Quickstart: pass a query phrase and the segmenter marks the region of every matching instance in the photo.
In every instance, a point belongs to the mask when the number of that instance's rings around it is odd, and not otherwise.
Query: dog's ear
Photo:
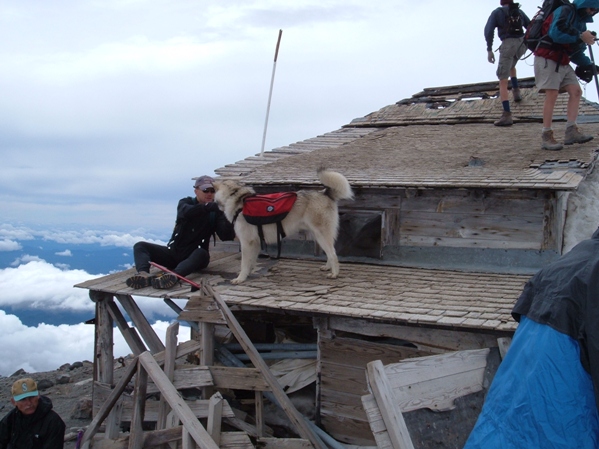
[[[221,185],[221,182],[219,181],[213,181],[213,183],[212,184],[216,192],[217,191],[218,191]]]

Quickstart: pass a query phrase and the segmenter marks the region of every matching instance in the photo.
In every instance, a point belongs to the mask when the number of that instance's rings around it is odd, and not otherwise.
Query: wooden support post
[[[134,355],[138,355],[148,350],[147,349],[140,337],[135,328],[130,327],[118,307],[114,301],[110,301],[108,310],[113,320],[116,322],[117,326]]]
[[[113,297],[108,294],[104,294],[101,301],[99,299],[98,292],[94,292],[96,300],[96,323],[95,327],[96,333],[96,344],[94,365],[95,367],[95,380],[112,386],[114,373],[113,372],[114,367],[113,346],[113,322],[109,312],[109,303],[113,301]]]
[[[196,445],[188,430],[184,427],[183,426],[182,433],[182,449],[196,449]]]
[[[111,411],[135,373],[137,368],[137,359],[135,359],[126,369],[121,378],[104,403],[96,414],[84,433],[81,442],[81,449],[89,449],[89,445],[91,440],[99,428],[101,424]]]
[[[255,419],[257,435],[260,437],[264,437],[265,435],[264,409],[263,393],[262,391],[255,391]]]
[[[316,449],[326,449],[326,445],[322,441],[312,430],[305,421],[305,417],[296,409],[278,382],[278,381],[253,345],[251,341],[227,305],[217,292],[210,285],[202,285],[203,289],[211,296],[212,296],[227,322],[228,326],[256,368],[260,370],[265,380],[271,389],[277,401],[295,427],[301,437],[310,441]]]
[[[200,365],[205,366],[214,366],[214,324],[204,322],[200,322],[200,342],[201,346],[200,357]],[[214,392],[214,389],[210,387],[202,387],[202,398],[205,399],[210,398]]]
[[[145,412],[146,393],[147,389],[148,373],[138,358],[138,366],[134,392],[133,401],[133,406],[128,449],[142,449],[144,437],[143,430],[143,423]],[[150,354],[145,352],[141,355]]]
[[[200,449],[218,449],[218,447],[204,428],[200,423],[193,412],[185,402],[150,353],[146,352],[139,356],[139,361],[169,404]],[[138,449],[131,447],[130,445],[130,449]]]
[[[177,337],[179,329],[179,322],[174,322],[168,327],[165,339],[166,344],[165,351],[165,357],[164,372],[168,379],[172,382],[174,374],[176,354],[177,350]],[[161,396],[160,401],[157,421],[156,430],[166,429],[166,417],[170,410],[169,406],[165,399]]]
[[[116,296],[138,330],[150,350],[151,353],[156,353],[164,350],[164,346],[139,308],[133,299],[130,295],[118,295]]]
[[[399,448],[414,449],[412,442],[401,411],[394,397],[392,389],[382,363],[379,359],[367,365],[369,384],[372,390],[372,394],[376,400],[388,433],[390,439],[394,448]]]
[[[212,438],[216,444],[220,446],[223,405],[223,398],[221,394],[217,392],[210,398],[209,407],[209,411],[207,423],[207,430],[209,434]]]

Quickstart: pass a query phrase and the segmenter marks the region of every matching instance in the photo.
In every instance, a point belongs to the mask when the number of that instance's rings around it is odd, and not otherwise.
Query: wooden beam
[[[299,413],[281,387],[276,378],[253,345],[251,341],[232,313],[227,305],[217,292],[208,285],[202,285],[203,289],[214,299],[226,320],[229,328],[250,358],[255,367],[261,371],[273,394],[281,407],[295,427],[301,437],[307,439],[313,444],[316,449],[326,449],[326,447],[319,437],[310,429],[305,421],[305,417]]]
[[[221,436],[221,432],[223,409],[223,402],[224,400],[221,394],[217,391],[210,399],[209,413],[207,423],[207,430],[209,434],[217,445],[220,445]]]
[[[141,364],[145,369],[150,377],[158,387],[161,393],[180,420],[198,446],[202,449],[218,449],[218,447],[197,419],[194,414],[168,379],[165,374],[149,352],[145,352],[138,357]],[[130,449],[133,449],[130,445]]]
[[[401,411],[395,400],[391,386],[385,372],[383,364],[379,359],[368,364],[367,369],[370,387],[375,398],[394,449],[414,449],[410,436]]]
[[[148,377],[148,372],[140,362],[138,357],[138,366],[133,399],[134,404],[130,428],[130,436],[128,449],[142,449],[144,436],[143,425],[145,409],[147,383]],[[147,354],[151,357],[147,351],[142,354]]]
[[[91,422],[84,433],[81,442],[81,449],[89,449],[89,443],[98,430],[101,424],[108,415],[123,392],[136,371],[137,365],[137,361],[135,358],[126,369],[121,378]]]
[[[174,376],[177,347],[177,337],[179,329],[179,322],[175,322],[168,326],[165,340],[166,344],[165,351],[165,357],[164,372],[168,379],[172,382]],[[170,410],[168,404],[165,399],[161,395],[159,406],[158,418],[156,427],[157,431],[166,428],[166,417]]]
[[[116,295],[116,296],[138,330],[151,352],[156,353],[164,350],[164,346],[159,338],[154,331],[144,315],[130,295],[120,295]]]
[[[135,328],[130,327],[118,307],[114,301],[110,301],[108,305],[108,310],[113,320],[116,322],[117,326],[131,350],[136,356],[147,350],[147,349],[140,337]]]

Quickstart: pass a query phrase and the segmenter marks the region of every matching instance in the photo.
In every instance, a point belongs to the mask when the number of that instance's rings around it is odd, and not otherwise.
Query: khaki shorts
[[[499,48],[499,60],[496,73],[499,80],[510,78],[510,70],[515,67],[519,59],[523,56],[527,49],[523,42],[523,38],[505,38],[502,42]]]
[[[561,90],[565,86],[574,84],[578,85],[579,83],[573,68],[569,65],[559,65],[558,69],[556,72],[557,62],[535,55],[534,60],[535,84],[540,91],[548,89]]]

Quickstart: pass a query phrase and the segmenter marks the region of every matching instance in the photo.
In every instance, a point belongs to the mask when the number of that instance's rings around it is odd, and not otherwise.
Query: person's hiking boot
[[[165,273],[155,277],[152,281],[153,288],[158,289],[169,289],[173,287],[178,283],[178,279],[174,274]]]
[[[582,133],[578,127],[574,124],[569,126],[566,128],[564,144],[569,145],[576,143],[584,143],[589,141],[593,139],[594,137],[590,135],[586,135]]]
[[[147,272],[142,271],[130,277],[126,281],[127,286],[135,289],[139,289],[143,288],[150,287],[155,276]]]
[[[519,88],[513,88],[512,90],[513,98],[515,102],[519,102],[523,100],[522,99],[521,93]]]
[[[503,111],[503,113],[499,120],[495,121],[494,124],[496,126],[509,126],[513,125],[512,113],[507,111]]]
[[[546,130],[548,131],[543,131],[542,136],[542,143],[541,148],[545,150],[558,151],[562,149],[564,146],[556,141],[553,135],[553,130]]]

